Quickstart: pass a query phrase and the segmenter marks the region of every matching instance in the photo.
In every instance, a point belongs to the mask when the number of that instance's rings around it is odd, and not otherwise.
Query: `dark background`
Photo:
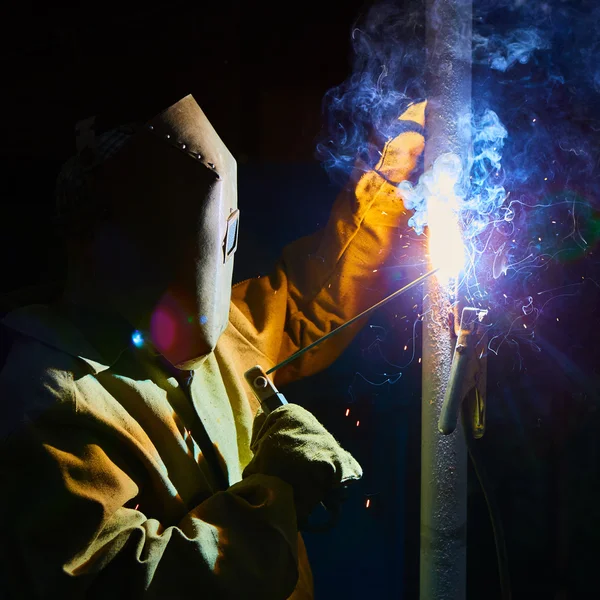
[[[22,1],[3,5],[1,12],[2,134],[0,138],[2,180],[0,311],[51,298],[59,287],[65,268],[61,245],[51,231],[53,181],[62,162],[74,152],[74,121],[94,114],[105,126],[152,115],[189,92],[193,94],[238,162],[242,224],[235,280],[266,273],[286,243],[323,225],[337,190],[314,157],[315,141],[323,121],[321,102],[326,91],[350,74],[350,35],[352,24],[370,3],[352,1],[270,5],[245,2],[192,2],[180,0],[167,3],[103,3],[62,6]],[[551,328],[557,317],[551,311],[540,320],[541,354],[524,347],[490,360],[488,431],[479,445],[491,483],[488,491],[497,501],[506,534],[514,598],[595,598],[595,571],[598,560],[599,525],[598,430],[596,353],[598,292],[591,286],[584,297],[575,297],[561,314],[561,329]],[[374,317],[336,364],[325,372],[284,390],[289,399],[311,408],[364,466],[366,478],[352,490],[336,530],[306,536],[316,578],[316,598],[418,598],[420,369],[415,359],[396,383],[377,385],[387,364],[372,348],[379,327],[388,333],[382,347],[394,364],[403,364],[420,338],[414,339],[411,318],[401,327],[390,326],[394,312],[413,315],[418,296],[401,300]],[[469,599],[499,598],[492,532],[482,491],[470,472],[468,529]]]

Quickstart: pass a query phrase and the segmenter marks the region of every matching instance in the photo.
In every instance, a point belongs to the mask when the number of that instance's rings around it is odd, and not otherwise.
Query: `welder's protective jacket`
[[[389,287],[380,277],[380,268],[400,242],[396,232],[407,216],[395,187],[374,170],[358,171],[354,183],[338,197],[325,230],[287,246],[272,274],[234,285],[228,329],[192,377],[176,378],[152,352],[117,339],[103,348],[91,345],[85,330],[51,307],[32,306],[8,314],[4,324],[18,332],[0,377],[1,440],[0,444],[1,510],[0,576],[3,589],[13,598],[216,598],[276,600],[312,598],[312,581],[304,547],[298,534],[291,486],[277,477],[255,474],[242,479],[242,471],[251,459],[250,442],[253,419],[258,406],[242,375],[249,368],[260,363],[266,370],[383,298]],[[358,328],[349,328],[275,374],[277,386],[326,368],[352,339]],[[405,132],[407,165],[422,150],[423,136]]]

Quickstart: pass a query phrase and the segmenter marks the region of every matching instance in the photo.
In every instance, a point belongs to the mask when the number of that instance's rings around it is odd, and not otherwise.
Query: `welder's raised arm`
[[[292,488],[277,477],[256,474],[209,498],[170,522],[162,522],[135,504],[138,494],[143,495],[132,461],[135,442],[125,429],[119,432],[80,416],[73,406],[62,405],[1,441],[0,472],[2,479],[2,568],[4,589],[13,582],[20,586],[7,597],[44,599],[117,598],[187,599],[192,598],[284,600],[292,593],[297,580],[297,531]]]
[[[408,178],[424,148],[423,133],[425,102],[410,107],[399,119],[414,125],[385,144],[375,168],[357,164],[350,183],[336,200],[326,227],[315,234],[301,239],[286,247],[276,268],[270,276],[253,279],[234,286],[230,324],[271,361],[263,366],[267,369],[336,328],[383,298],[390,290],[379,268],[389,261],[398,242],[398,229],[409,217],[395,184]],[[328,366],[342,352],[361,326],[358,322],[275,373],[275,381],[280,384],[314,373]]]

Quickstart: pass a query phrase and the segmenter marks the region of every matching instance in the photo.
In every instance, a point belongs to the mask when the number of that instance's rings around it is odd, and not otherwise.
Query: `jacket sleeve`
[[[274,271],[268,276],[244,281],[233,288],[230,322],[270,363],[261,365],[267,368],[285,359],[384,298],[391,291],[383,276],[382,267],[393,259],[402,243],[397,228],[407,222],[408,216],[397,188],[380,169],[369,169],[358,163],[350,183],[335,201],[328,223],[323,230],[299,240],[286,247]],[[275,383],[280,384],[315,373],[331,364],[349,343],[366,320],[363,319],[276,372]],[[393,153],[388,153],[388,162],[394,167],[387,170],[396,182],[409,177],[424,146],[423,134],[408,130],[397,137]],[[424,104],[420,111],[407,111],[405,119],[422,121],[417,125],[424,125]]]
[[[38,408],[36,417],[24,419],[16,430],[3,433],[0,441],[1,513],[3,589],[12,588],[14,598],[131,598],[182,599],[193,598],[283,600],[291,595],[297,580],[297,528],[291,487],[276,477],[254,475],[222,492],[216,493],[174,523],[164,523],[143,513],[131,502],[141,489],[118,437],[111,429],[81,416],[69,397],[66,384],[49,387],[32,404]],[[38,410],[49,403],[52,408]]]

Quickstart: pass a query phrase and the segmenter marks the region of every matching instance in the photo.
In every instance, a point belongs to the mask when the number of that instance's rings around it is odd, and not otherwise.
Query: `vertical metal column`
[[[450,290],[439,284],[434,276],[424,284],[422,384],[421,501],[420,598],[424,600],[464,600],[466,593],[467,452],[461,423],[451,435],[443,435],[438,430],[438,421],[449,375],[455,340],[449,331],[448,314],[452,300]],[[472,0],[427,0],[427,86],[428,92],[427,137],[425,152],[425,167],[429,169],[439,155],[448,152],[455,153],[466,161],[470,149]]]

